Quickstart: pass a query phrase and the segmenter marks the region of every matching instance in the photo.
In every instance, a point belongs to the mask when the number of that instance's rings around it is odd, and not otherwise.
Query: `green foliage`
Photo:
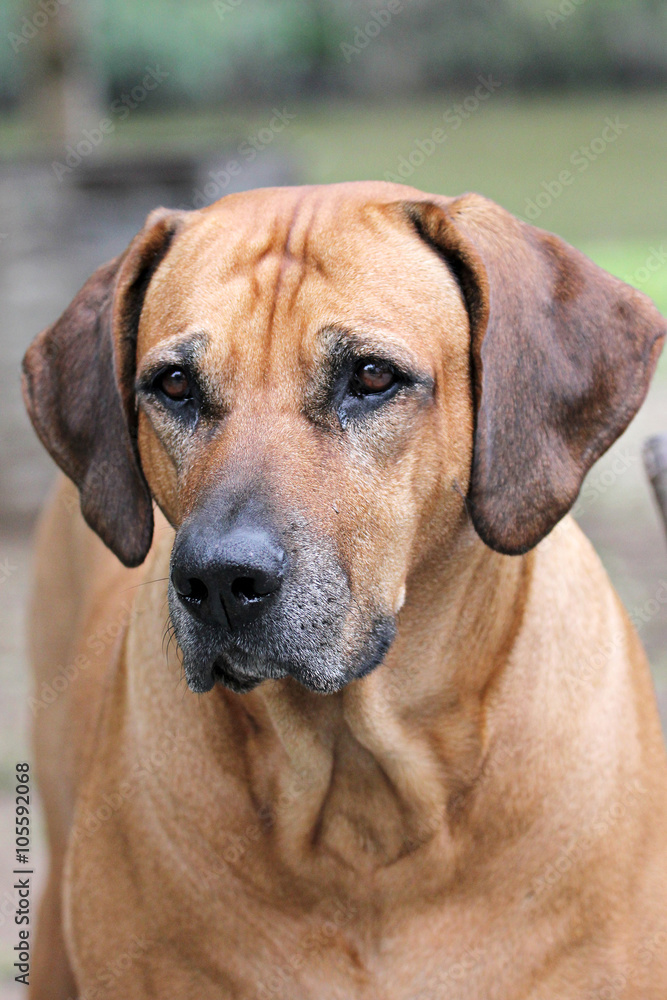
[[[9,36],[43,18],[43,4],[51,11],[63,3],[78,31],[82,45],[112,96],[135,84],[142,67],[157,60],[171,75],[157,98],[162,103],[188,105],[326,90],[363,95],[391,95],[451,84],[465,86],[481,72],[498,74],[507,85],[523,89],[550,86],[612,85],[667,80],[667,5],[660,0],[446,0],[298,0],[77,0],[13,0],[0,6],[0,38],[7,38],[7,45],[0,45],[0,96],[9,101],[19,93],[31,65],[38,61],[44,27],[16,52]],[[370,33],[363,33],[375,16]],[[52,19],[66,16],[59,10]]]

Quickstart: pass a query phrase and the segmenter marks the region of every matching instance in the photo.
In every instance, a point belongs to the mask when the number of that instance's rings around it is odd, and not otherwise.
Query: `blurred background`
[[[199,207],[233,191],[265,185],[384,178],[451,195],[475,189],[521,217],[566,238],[607,269],[649,294],[667,313],[667,6],[663,0],[341,0],[42,0],[4,0],[0,10],[0,339],[7,375],[0,413],[0,945],[0,998],[21,995],[13,980],[13,777],[15,761],[29,759],[24,607],[30,579],[30,532],[55,470],[29,427],[20,399],[19,363],[30,338],[56,318],[94,268],[124,248],[154,206]],[[651,661],[663,715],[667,724],[667,578],[667,544],[641,463],[641,442],[651,433],[667,430],[667,352],[644,409],[623,438],[591,471],[575,510],[601,556],[642,635]],[[37,815],[36,877],[41,883],[45,867]]]

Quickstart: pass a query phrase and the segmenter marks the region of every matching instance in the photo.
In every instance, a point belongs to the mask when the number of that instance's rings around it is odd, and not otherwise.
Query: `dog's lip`
[[[240,672],[232,667],[224,653],[213,662],[211,669],[213,681],[221,683],[225,686],[239,693],[244,693],[251,690],[257,686],[265,679],[264,677]]]

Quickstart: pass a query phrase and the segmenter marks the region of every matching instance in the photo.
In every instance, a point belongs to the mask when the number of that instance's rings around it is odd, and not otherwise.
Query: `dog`
[[[46,811],[51,867],[39,917],[31,977],[34,1000],[75,998],[289,1000],[481,1000],[663,1000],[667,995],[667,764],[649,668],[637,636],[589,542],[568,515],[588,469],[623,431],[645,397],[665,334],[665,322],[647,297],[607,274],[557,237],[524,223],[482,196],[438,197],[396,184],[367,182],[250,191],[193,212],[156,210],[124,253],[95,272],[61,317],[31,344],[24,361],[24,395],[35,430],[64,473],[40,524],[32,619],[36,774]]]

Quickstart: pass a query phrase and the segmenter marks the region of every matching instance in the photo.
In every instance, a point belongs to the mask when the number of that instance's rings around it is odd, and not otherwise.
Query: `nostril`
[[[180,582],[176,589],[180,597],[196,604],[201,604],[208,598],[208,588],[202,581],[196,578],[189,578]]]
[[[190,588],[189,598],[198,603],[204,602],[208,596],[208,588],[200,579],[192,578],[187,581]]]
[[[257,601],[268,595],[271,591],[263,593],[257,588],[257,582],[254,578],[246,577],[242,577],[234,580],[231,586],[231,590],[234,597],[237,601],[248,602]]]

